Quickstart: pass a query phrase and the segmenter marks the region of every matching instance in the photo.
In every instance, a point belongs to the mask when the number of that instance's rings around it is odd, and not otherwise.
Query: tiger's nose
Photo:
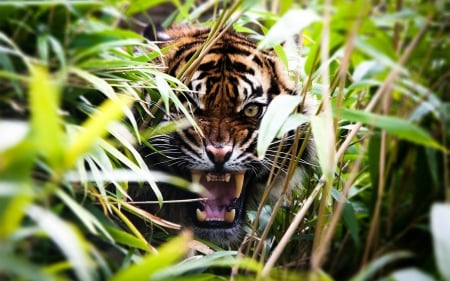
[[[232,146],[230,145],[214,145],[208,144],[205,148],[207,154],[210,160],[213,161],[217,168],[222,167],[225,162],[231,157],[232,151]]]

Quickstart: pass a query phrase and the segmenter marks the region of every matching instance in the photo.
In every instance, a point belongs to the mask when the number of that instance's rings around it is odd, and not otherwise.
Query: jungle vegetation
[[[359,280],[450,280],[450,167],[449,163],[450,55],[450,4],[445,1],[396,0],[392,1],[269,1],[247,0],[230,1],[67,0],[5,0],[0,2],[0,280]],[[255,39],[261,48],[274,49],[298,81],[300,91],[313,94],[320,104],[320,111],[309,121],[319,153],[318,168],[305,186],[289,196],[290,204],[262,205],[248,216],[248,229],[253,229],[254,239],[242,244],[239,249],[225,249],[195,241],[189,231],[174,235],[166,231],[174,225],[142,211],[125,196],[129,183],[147,183],[157,190],[159,181],[180,181],[148,169],[136,147],[152,136],[176,129],[180,124],[146,126],[159,107],[179,103],[175,90],[184,87],[177,78],[166,75],[154,60],[165,51],[139,33],[145,25],[158,22],[166,28],[174,24],[193,24],[221,28],[228,26]],[[281,121],[271,115],[289,106],[290,100],[280,100],[264,118],[275,121],[275,130],[261,133],[261,143],[269,141],[288,123],[293,124],[302,119],[294,112]],[[141,233],[125,215],[127,210],[156,225],[152,235]],[[189,182],[176,182],[182,188],[190,188]],[[143,121],[136,118],[136,111],[148,119]]]

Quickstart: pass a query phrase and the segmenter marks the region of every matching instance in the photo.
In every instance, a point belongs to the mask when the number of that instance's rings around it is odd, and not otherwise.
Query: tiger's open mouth
[[[196,207],[194,223],[199,227],[210,228],[216,228],[220,227],[224,228],[231,227],[241,215],[243,210],[243,205],[242,192],[244,181],[244,173],[219,173],[196,171],[191,171],[192,175],[192,181],[195,183],[200,183],[205,189],[205,191],[199,195],[207,199],[203,201]]]

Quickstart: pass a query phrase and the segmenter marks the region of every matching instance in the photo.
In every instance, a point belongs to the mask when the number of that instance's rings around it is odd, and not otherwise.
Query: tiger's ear
[[[166,33],[166,32],[164,28],[161,24],[157,23],[158,24],[150,24],[145,27],[143,31],[143,36],[148,39],[152,41],[157,41],[162,42],[169,41],[172,39],[170,35]]]

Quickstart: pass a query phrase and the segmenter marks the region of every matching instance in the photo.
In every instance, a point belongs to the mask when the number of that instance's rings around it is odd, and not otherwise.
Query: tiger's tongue
[[[192,181],[202,184],[207,191],[200,195],[208,199],[202,203],[203,209],[197,208],[196,213],[197,220],[201,222],[208,221],[224,221],[230,223],[234,221],[236,210],[230,206],[234,199],[239,198],[242,190],[244,175],[243,173],[236,174],[224,173],[210,173],[192,172]]]

